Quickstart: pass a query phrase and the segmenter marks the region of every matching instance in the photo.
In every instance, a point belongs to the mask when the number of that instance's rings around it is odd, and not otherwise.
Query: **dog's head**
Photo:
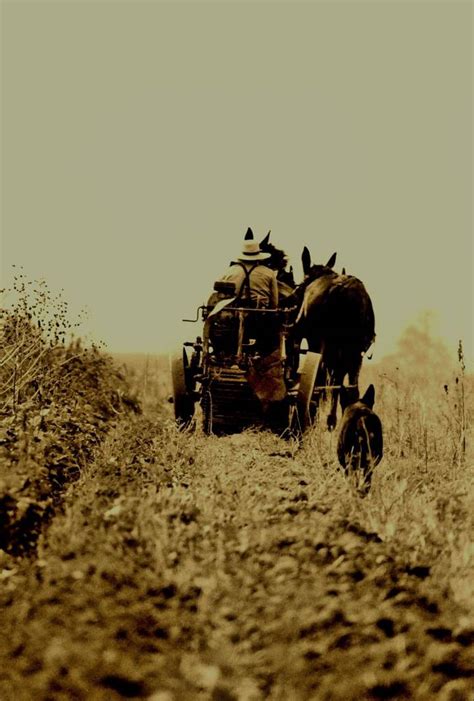
[[[367,407],[372,411],[375,401],[375,389],[373,384],[370,384],[363,396],[355,399],[351,395],[349,389],[343,386],[340,389],[340,401],[343,412],[345,412],[346,408],[350,406],[356,408]]]

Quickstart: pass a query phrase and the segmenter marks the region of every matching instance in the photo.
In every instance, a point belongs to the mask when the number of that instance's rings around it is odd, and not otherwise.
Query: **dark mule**
[[[269,231],[265,238],[260,243],[260,249],[265,252],[270,253],[271,257],[265,262],[268,266],[277,272],[277,280],[293,289],[295,286],[292,267],[288,270],[286,269],[288,264],[288,255],[281,249],[279,249],[269,242],[271,231]]]
[[[305,276],[303,287],[303,297],[295,328],[296,338],[307,338],[309,350],[322,354],[316,384],[320,386],[336,386],[331,392],[331,408],[327,421],[328,427],[331,431],[336,425],[338,390],[347,374],[353,397],[358,397],[358,380],[363,356],[375,338],[375,324],[373,308],[370,298],[362,282],[354,276],[336,273],[333,269],[336,259],[336,252],[325,265],[312,265],[309,250],[305,247],[302,256],[303,269]]]
[[[383,442],[382,425],[380,420],[373,410],[375,395],[374,386],[371,384],[362,398],[351,402],[346,388],[342,388],[340,396],[343,413],[338,439],[337,453],[339,461],[345,473],[356,485],[361,494],[367,494],[370,489],[374,467],[381,461],[383,453]]]

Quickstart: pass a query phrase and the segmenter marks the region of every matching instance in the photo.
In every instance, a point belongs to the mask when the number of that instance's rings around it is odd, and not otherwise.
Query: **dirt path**
[[[391,550],[390,545],[348,518],[344,503],[325,498],[313,468],[273,435],[245,434],[221,439],[178,435],[170,425],[160,429],[144,420],[112,432],[92,468],[70,490],[64,512],[56,517],[34,560],[26,561],[0,555],[0,593],[1,599],[0,698],[5,701],[144,698],[154,701],[209,699],[215,701],[404,699],[454,701],[474,700],[474,626],[436,587],[427,562],[414,563]]]

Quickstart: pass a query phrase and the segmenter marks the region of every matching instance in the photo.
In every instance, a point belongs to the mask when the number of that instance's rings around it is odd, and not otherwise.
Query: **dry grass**
[[[379,698],[385,689],[390,698],[449,699],[454,680],[461,699],[469,698],[468,649],[462,641],[473,638],[467,615],[472,605],[461,586],[473,561],[463,560],[461,534],[471,516],[461,504],[463,526],[452,527],[452,516],[434,506],[434,485],[421,494],[410,494],[407,474],[395,475],[404,463],[382,464],[372,494],[365,500],[353,493],[331,459],[334,435],[311,433],[300,450],[268,432],[250,431],[222,438],[205,436],[200,430],[178,433],[171,418],[154,421],[144,415],[113,430],[69,494],[64,516],[56,518],[40,548],[37,569],[19,569],[6,582],[12,608],[3,623],[12,636],[11,649],[23,648],[22,656],[9,666],[10,685],[18,689],[20,676],[29,668],[26,698],[116,699],[125,696],[149,698],[161,694],[169,701],[190,700],[336,699],[340,701]]]
[[[281,449],[304,467],[316,496],[346,518],[376,532],[410,563],[424,562],[431,567],[436,584],[471,612],[474,593],[474,432],[472,426],[474,411],[474,376],[465,374],[462,361],[422,367],[410,363],[410,359],[393,358],[379,366],[366,363],[361,378],[362,391],[372,381],[376,388],[375,410],[383,420],[385,455],[374,477],[372,492],[367,499],[361,499],[350,487],[340,472],[336,456],[337,432],[332,434],[316,426],[306,435],[303,446],[285,442]],[[170,387],[164,379],[167,375],[167,358],[135,358],[133,373],[136,391],[162,402],[170,395]],[[216,451],[207,457],[211,463],[227,463],[227,443],[218,439],[207,440],[199,431],[199,408],[197,414],[197,429],[177,438],[189,454]],[[259,452],[263,433],[247,432],[251,439],[252,450]],[[171,418],[171,409],[162,406],[161,411]]]
[[[23,308],[6,317],[8,337],[0,362],[7,388],[2,411],[1,477],[9,487],[3,493],[3,551],[0,560],[0,597],[4,642],[0,648],[0,692],[7,701],[144,698],[155,701],[259,701],[264,700],[413,698],[419,701],[469,699],[472,677],[468,650],[473,641],[474,559],[474,465],[472,449],[473,381],[460,362],[424,368],[397,358],[363,370],[361,389],[372,381],[376,388],[376,409],[384,425],[385,453],[368,496],[362,499],[341,475],[336,458],[336,435],[314,426],[300,444],[254,429],[228,437],[205,436],[198,423],[186,432],[177,431],[167,399],[170,389],[167,357],[120,357],[121,372],[97,349],[86,353],[80,345],[38,334]],[[54,507],[32,560],[8,541],[29,524],[20,518],[33,503]],[[41,487],[63,477],[62,491],[26,493],[24,484]],[[142,414],[123,412],[138,403],[127,394],[130,385],[144,410]],[[53,445],[55,461],[44,461],[45,447]]]

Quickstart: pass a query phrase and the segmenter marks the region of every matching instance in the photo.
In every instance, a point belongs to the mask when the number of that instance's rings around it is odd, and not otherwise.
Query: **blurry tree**
[[[393,354],[387,356],[380,361],[379,368],[386,370],[400,369],[406,377],[423,381],[428,378],[435,380],[446,380],[452,373],[455,367],[457,349],[453,348],[452,353],[441,339],[434,334],[435,317],[433,312],[425,311],[418,318],[416,322],[406,327],[402,333],[397,343],[397,351]]]

